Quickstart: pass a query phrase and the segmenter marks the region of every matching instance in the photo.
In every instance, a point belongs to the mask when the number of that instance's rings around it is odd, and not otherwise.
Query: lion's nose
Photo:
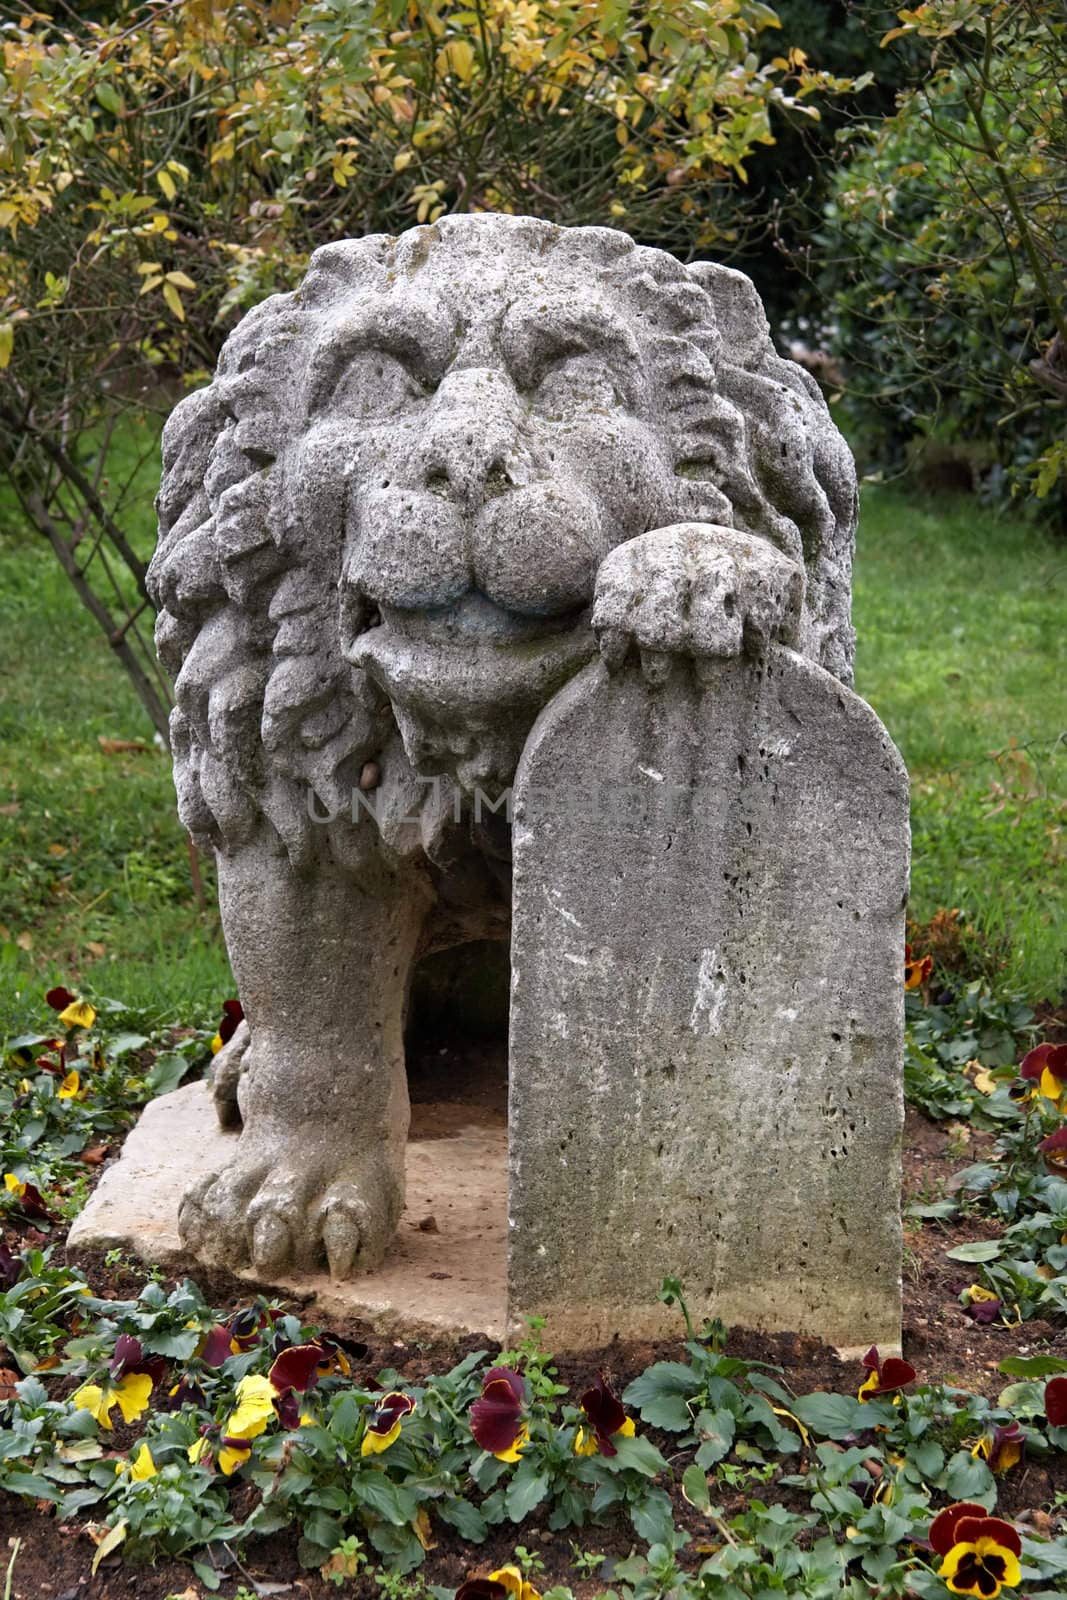
[[[449,375],[440,386],[419,451],[417,475],[422,488],[458,503],[468,515],[517,485],[516,464],[520,453],[518,397],[508,378],[490,369],[470,369]]]

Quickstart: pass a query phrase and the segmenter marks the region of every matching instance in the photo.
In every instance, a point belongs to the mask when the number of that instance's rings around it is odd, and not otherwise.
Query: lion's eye
[[[368,349],[357,352],[347,363],[332,393],[330,404],[331,410],[355,417],[368,418],[391,415],[415,400],[423,398],[427,392],[423,384],[398,356],[382,350]]]
[[[550,414],[563,413],[584,407],[603,410],[623,404],[623,399],[610,366],[601,356],[581,350],[560,352],[544,366],[531,394],[532,403],[540,410]]]

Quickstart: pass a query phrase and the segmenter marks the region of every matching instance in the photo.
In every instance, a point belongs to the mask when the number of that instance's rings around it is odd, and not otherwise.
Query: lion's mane
[[[247,315],[225,343],[213,383],[178,404],[164,430],[158,544],[148,577],[156,606],[159,657],[177,681],[171,733],[181,820],[197,841],[233,849],[268,820],[294,863],[318,847],[304,800],[310,788],[335,811],[345,808],[364,762],[381,750],[393,727],[388,705],[341,653],[338,586],[343,551],[324,551],[321,530],[308,531],[287,469],[289,452],[305,423],[300,401],[306,364],[329,306],[385,285],[389,274],[407,274],[484,218],[450,217],[395,238],[378,235],[317,249],[297,291],[272,297]],[[532,256],[559,249],[594,266],[601,285],[626,307],[657,385],[662,423],[675,459],[676,496],[653,525],[701,519],[762,535],[804,564],[808,582],[800,648],[845,683],[851,681],[850,574],[857,506],[854,466],[813,377],[776,353],[757,294],[743,274],[705,262],[690,267],[608,228],[563,229],[531,218],[505,219]]]

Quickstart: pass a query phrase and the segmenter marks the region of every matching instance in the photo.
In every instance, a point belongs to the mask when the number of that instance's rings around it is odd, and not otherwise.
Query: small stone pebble
[[[359,779],[359,787],[361,791],[366,792],[373,790],[379,785],[381,774],[377,763],[373,761],[367,761],[362,767]]]

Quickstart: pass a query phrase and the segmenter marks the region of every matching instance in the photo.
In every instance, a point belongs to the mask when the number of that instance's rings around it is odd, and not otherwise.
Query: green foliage
[[[850,1572],[888,1596],[944,1594],[922,1552],[935,1503],[965,1497],[995,1507],[997,1482],[974,1442],[1011,1426],[1034,1458],[1067,1447],[1067,1430],[1047,1425],[1043,1382],[1067,1363],[1022,1357],[1005,1370],[1014,1380],[996,1400],[926,1383],[865,1401],[846,1393],[795,1394],[777,1369],[727,1355],[721,1323],[694,1330],[681,1282],[665,1278],[661,1298],[678,1307],[687,1334],[676,1359],[657,1362],[632,1381],[623,1400],[639,1414],[612,1435],[613,1455],[602,1452],[581,1399],[576,1403],[540,1342],[538,1318],[516,1348],[495,1360],[476,1350],[448,1371],[408,1383],[390,1368],[372,1375],[358,1366],[366,1351],[335,1342],[278,1305],[260,1300],[234,1313],[211,1307],[193,1282],[168,1286],[152,1273],[130,1299],[99,1298],[84,1275],[35,1245],[18,1256],[0,1252],[0,1355],[25,1376],[0,1388],[0,1492],[55,1506],[59,1521],[92,1518],[99,1562],[116,1552],[133,1561],[183,1556],[209,1590],[219,1588],[210,1548],[287,1529],[304,1564],[338,1585],[371,1574],[384,1600],[427,1600],[418,1570],[441,1522],[475,1547],[509,1523],[518,1532],[535,1512],[553,1532],[627,1520],[637,1542],[634,1555],[612,1565],[583,1555],[578,1570],[598,1567],[624,1600],[734,1600],[779,1592],[816,1597],[856,1594]],[[961,1175],[964,1204],[1015,1184],[1017,1220],[982,1260],[982,1271],[1019,1270],[1019,1228],[1043,1229],[1044,1258],[1062,1282],[1067,1247],[1048,1242],[1067,1229],[1067,1182],[1039,1177],[1009,1128],[996,1164]],[[149,1041],[118,1030],[129,1018],[101,1013],[72,1030],[71,1057],[100,1078],[136,1067],[135,1097],[148,1075]],[[515,1458],[490,1455],[474,1437],[471,1418],[489,1369],[503,1361],[523,1376]],[[72,1129],[52,1110],[30,1152],[38,1173],[62,1171]],[[716,1533],[715,1547],[695,1572],[688,1563],[689,1534],[676,1527],[673,1488]],[[1066,1566],[1055,1542],[1024,1541],[1028,1576],[1058,1578]],[[375,1418],[384,1396],[402,1392],[411,1403],[387,1441]],[[312,1360],[288,1366],[305,1386],[288,1392],[279,1354],[313,1342]],[[715,1497],[741,1485],[752,1495],[744,1512],[728,1518]],[[7,1061],[16,1073],[41,1040],[15,1041]],[[541,1559],[516,1542],[515,1563],[535,1581]],[[1035,1253],[1029,1283],[1056,1289]],[[118,1405],[131,1431],[116,1434],[112,1414]],[[669,1436],[670,1451],[659,1450],[650,1430]],[[100,1116],[111,1115],[109,1098],[100,1090]]]
[[[1017,1081],[1016,1062],[1035,1039],[1032,1010],[1015,997],[996,996],[981,979],[962,985],[950,977],[936,977],[930,988],[937,993],[937,1003],[928,1003],[921,994],[907,995],[904,1078],[906,1099],[931,1118],[968,1117],[980,1127],[1023,1123],[1026,1113],[1008,1091]],[[967,1067],[985,1069],[996,1088],[981,1087]]]
[[[53,1012],[46,1012],[45,1032],[38,1027],[6,1041],[0,1061],[0,1179],[11,1178],[0,1192],[0,1218],[22,1215],[24,1204],[15,1185],[29,1181],[41,1192],[47,1205],[74,1213],[87,1176],[85,1157],[99,1162],[100,1148],[125,1131],[148,1098],[174,1087],[192,1069],[208,1062],[210,1032],[187,1030],[180,1040],[147,1024],[143,1013],[134,1012],[119,1001],[96,999],[96,1021],[88,1028],[64,1026]]]
[[[983,479],[987,494],[1025,493],[1047,503],[1060,473],[1067,382],[1067,308],[1061,266],[1067,219],[1064,203],[1065,125],[1061,87],[1067,56],[1064,30],[1040,0],[936,1],[900,14],[904,25],[886,36],[924,42],[924,57],[892,117],[844,136],[847,161],[836,175],[819,240],[828,261],[819,280],[834,328],[834,346],[847,367],[849,404],[880,464],[898,468],[914,441],[956,445]]]
[[[61,1521],[89,1515],[101,1531],[101,1551],[119,1550],[132,1561],[185,1554],[209,1589],[219,1585],[206,1545],[290,1528],[299,1539],[301,1559],[339,1586],[380,1564],[375,1581],[385,1600],[416,1600],[427,1591],[413,1573],[438,1517],[476,1544],[500,1521],[522,1522],[543,1502],[552,1528],[606,1517],[625,1506],[643,1550],[601,1572],[633,1600],[673,1594],[704,1600],[780,1592],[817,1597],[852,1593],[845,1572],[855,1562],[880,1594],[932,1593],[922,1552],[935,1497],[996,1504],[996,1480],[970,1441],[1015,1421],[1036,1458],[1063,1447],[1062,1430],[1045,1426],[1042,1378],[1067,1364],[1054,1362],[1006,1389],[995,1403],[958,1389],[918,1383],[912,1392],[870,1401],[820,1391],[800,1396],[751,1362],[729,1361],[696,1339],[686,1342],[683,1361],[656,1364],[629,1390],[647,1420],[665,1398],[688,1395],[686,1425],[673,1425],[671,1466],[644,1435],[616,1436],[620,1457],[578,1456],[573,1427],[580,1414],[557,1384],[550,1399],[529,1398],[530,1443],[515,1464],[487,1456],[472,1439],[467,1417],[490,1362],[478,1351],[450,1371],[407,1387],[416,1407],[387,1451],[367,1455],[362,1448],[367,1422],[383,1391],[397,1389],[397,1373],[385,1369],[372,1383],[336,1366],[300,1396],[300,1424],[288,1425],[273,1411],[248,1441],[248,1460],[229,1477],[212,1465],[247,1380],[263,1381],[280,1349],[316,1338],[317,1330],[261,1302],[227,1322],[188,1281],[168,1292],[151,1281],[131,1300],[93,1300],[79,1274],[52,1266],[46,1254],[31,1251],[0,1301],[0,1317],[47,1300],[40,1322],[67,1321],[66,1333],[39,1341],[52,1360],[23,1379],[0,1405],[0,1492],[55,1503]],[[80,1399],[86,1383],[106,1383],[121,1338],[164,1360],[137,1437],[120,1448]],[[779,1485],[790,1493],[789,1505],[756,1499],[729,1520],[713,1498],[740,1463],[792,1468]],[[691,1538],[676,1527],[666,1485],[672,1478],[717,1535],[716,1549],[695,1572],[680,1560]],[[739,1439],[702,1461],[704,1417],[713,1401],[767,1451]],[[1065,1568],[1056,1544],[1033,1539],[1024,1546],[1033,1577],[1058,1576]],[[204,1341],[222,1326],[243,1330],[218,1366]],[[229,1486],[246,1479],[260,1491],[237,1517]],[[514,1559],[529,1581],[536,1578],[541,1560],[519,1544]],[[774,1421],[752,1420],[751,1401],[759,1400]],[[56,1293],[75,1296],[57,1313]]]

